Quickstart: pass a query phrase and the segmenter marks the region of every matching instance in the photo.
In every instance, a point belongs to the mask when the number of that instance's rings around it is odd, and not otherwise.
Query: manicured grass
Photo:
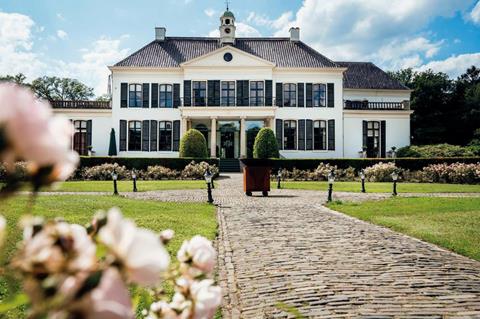
[[[328,205],[330,208],[369,222],[375,223],[438,245],[480,261],[480,198],[393,198],[380,201],[370,201],[359,203],[345,203],[335,202]]]
[[[474,192],[480,192],[480,185],[452,184],[428,183],[397,183],[397,192],[400,193],[451,193]],[[326,191],[328,188],[328,182],[302,181],[285,181],[281,184],[282,188],[293,189],[318,190]],[[392,183],[380,183],[366,182],[365,187],[367,192],[377,193],[391,193],[393,188]],[[334,191],[355,192],[361,192],[361,182],[334,182]],[[272,181],[271,186],[272,188],[276,188],[277,184]]]
[[[136,221],[137,225],[157,231],[169,228],[175,230],[175,237],[169,245],[168,249],[174,261],[174,255],[183,241],[197,234],[202,235],[210,239],[214,239],[216,234],[215,206],[201,203],[167,203],[128,199],[116,196],[60,195],[58,196],[38,196],[32,214],[47,218],[62,217],[69,222],[84,225],[90,222],[95,212],[101,209],[106,210],[112,207],[119,207],[125,216]],[[2,203],[1,213],[7,220],[7,240],[3,248],[0,264],[4,267],[6,259],[13,255],[16,243],[21,239],[21,232],[17,227],[20,217],[24,214],[27,203],[27,196],[19,196]],[[7,293],[7,284],[4,278],[0,278],[0,301]],[[19,318],[24,316],[14,311],[8,318]],[[16,281],[13,285],[15,289],[19,289],[19,285]]]
[[[204,180],[172,180],[146,181],[141,180],[137,182],[137,188],[139,192],[158,190],[172,190],[195,189],[202,189],[206,188],[206,184]],[[53,188],[45,188],[41,191],[77,192],[113,192],[113,181],[67,181],[59,184]],[[133,191],[133,181],[118,181],[118,192],[129,192]],[[217,182],[215,186],[219,184]]]

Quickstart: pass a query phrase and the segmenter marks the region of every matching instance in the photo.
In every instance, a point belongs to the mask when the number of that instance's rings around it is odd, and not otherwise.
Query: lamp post
[[[361,192],[364,193],[366,192],[365,187],[365,174],[363,169],[362,169],[359,174],[359,175],[361,179]]]
[[[209,170],[207,169],[204,174],[205,180],[207,184],[207,190],[208,198],[207,202],[209,203],[213,203],[212,190],[211,185],[212,181],[212,177],[213,177]]]
[[[114,170],[112,174],[113,185],[114,187],[114,191],[113,195],[119,195],[118,191],[117,182],[118,176],[116,172]]]
[[[137,192],[138,191],[137,189],[137,185],[136,180],[137,182],[137,176],[135,170],[132,170],[133,187],[133,192]]]
[[[397,186],[396,188],[398,177],[399,177],[397,172],[395,170],[391,175],[393,182],[393,191],[392,195],[395,196],[397,196]]]
[[[332,200],[333,184],[335,179],[335,175],[333,170],[332,169],[328,175],[328,182],[329,186],[328,191],[328,202],[331,202]]]
[[[281,185],[282,173],[282,168],[280,167],[277,173],[277,189],[281,189]]]

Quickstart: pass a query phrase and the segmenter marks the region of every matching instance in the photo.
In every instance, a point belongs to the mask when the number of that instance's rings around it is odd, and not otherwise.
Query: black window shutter
[[[302,120],[298,120],[298,150],[305,150],[305,120],[301,119]]]
[[[279,119],[276,119],[276,137],[279,149],[282,150],[283,148],[283,120]]]
[[[306,107],[313,107],[313,84],[311,83],[306,83]]]
[[[272,88],[272,80],[265,80],[265,106],[272,106],[273,101],[272,100],[273,95]]]
[[[368,123],[367,121],[363,121],[362,139],[363,149],[366,150],[367,146],[367,139]]]
[[[335,120],[331,119],[333,120],[328,120],[328,150],[335,150]]]
[[[150,120],[150,151],[157,151],[157,138],[158,134],[157,125],[157,121],[155,120]]]
[[[327,86],[327,100],[328,98],[327,105],[329,107],[334,107],[334,83],[328,83]]]
[[[242,80],[242,102],[243,100],[242,104],[245,106],[249,106],[250,105],[249,96],[249,82],[248,80],[244,80],[243,82]]]
[[[173,107],[175,108],[179,108],[177,107],[181,106],[180,93],[180,85],[179,83],[175,83],[174,85],[173,83]]]
[[[91,147],[92,145],[92,120],[88,120],[87,123],[87,128],[86,137],[87,147]]]
[[[128,84],[126,83],[121,83],[121,102],[120,106],[121,108],[125,108],[127,107],[128,97]]]
[[[281,107],[283,107],[283,83],[279,82],[281,83],[276,83],[276,106]]]
[[[386,121],[384,120],[379,124],[381,124],[380,133],[381,154],[381,157],[384,158],[386,157]]]
[[[304,101],[304,83],[298,83],[297,85],[297,89],[298,95],[297,93],[298,99],[298,107],[303,107],[305,106]]]
[[[184,106],[191,106],[191,101],[192,89],[191,84],[192,86],[191,80],[184,80]]]
[[[238,106],[242,106],[242,102],[243,90],[242,82],[241,80],[237,80],[236,83],[236,105]]]
[[[304,149],[309,150],[313,150],[313,121],[311,120],[306,120],[306,148]]]
[[[147,152],[149,151],[149,142],[150,132],[150,125],[149,120],[143,120],[142,125],[142,151]]]
[[[214,96],[214,81],[212,80],[208,80],[207,83],[207,105],[209,106],[213,106],[215,105]]]
[[[151,86],[151,99],[152,99],[151,103],[151,107],[153,108],[157,108],[158,106],[158,93],[159,95],[158,84],[156,83],[152,83]]]
[[[215,80],[214,83],[214,105],[216,106],[220,106],[220,99],[221,95],[220,84],[220,80]]]
[[[148,108],[149,106],[149,84],[147,83],[143,83],[143,106],[144,108]]]
[[[177,120],[173,121],[173,140],[172,151],[177,151],[179,150],[180,138],[180,120]]]
[[[127,145],[127,121],[125,120],[120,120],[120,128],[119,133],[120,131],[119,146],[119,151],[126,151]]]

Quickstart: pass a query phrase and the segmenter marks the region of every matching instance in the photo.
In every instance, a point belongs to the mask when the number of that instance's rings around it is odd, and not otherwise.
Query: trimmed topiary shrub
[[[262,128],[258,133],[255,139],[254,144],[253,157],[261,159],[274,158],[279,158],[279,153],[277,141],[273,131],[269,128]]]
[[[182,138],[180,142],[180,157],[195,157],[204,158],[208,156],[207,151],[207,146],[205,138],[203,134],[199,131],[195,129],[189,129],[186,133]]]
[[[437,144],[433,145],[427,145],[419,146],[415,145],[403,147],[399,149],[396,153],[397,157],[422,157],[426,158],[439,157],[466,157],[475,156],[475,154],[469,147],[465,147],[457,145],[443,144]]]

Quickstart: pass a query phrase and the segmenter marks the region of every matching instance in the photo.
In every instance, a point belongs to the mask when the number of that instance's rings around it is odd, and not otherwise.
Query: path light
[[[114,191],[113,195],[119,195],[117,186],[117,182],[118,176],[115,170],[114,170],[112,174],[113,185],[114,187]]]
[[[329,186],[328,191],[328,202],[331,202],[332,200],[333,185],[335,178],[334,170],[331,170],[329,174],[328,175],[328,182]]]
[[[393,191],[392,195],[395,196],[397,196],[397,188],[396,186],[398,178],[399,177],[397,172],[395,171],[393,171],[391,175],[393,182]]]
[[[210,169],[207,169],[204,174],[205,180],[207,184],[207,190],[208,198],[207,202],[209,203],[213,203],[212,190],[211,185],[213,176],[209,170]]]
[[[282,170],[281,166],[278,170],[277,175],[277,189],[281,189],[281,184],[282,174]]]
[[[365,187],[365,173],[363,169],[361,169],[360,173],[359,171],[359,176],[361,179],[361,192],[364,193],[366,192]]]
[[[137,188],[137,177],[135,169],[132,170],[133,187],[133,192],[137,192],[138,191]]]

